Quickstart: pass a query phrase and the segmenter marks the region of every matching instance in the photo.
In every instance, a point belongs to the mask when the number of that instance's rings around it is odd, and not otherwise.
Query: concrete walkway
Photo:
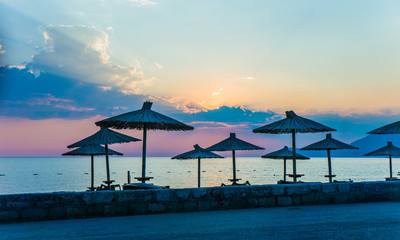
[[[164,239],[170,240],[175,239],[277,239],[281,240],[286,239],[325,239],[400,239],[400,202],[388,202],[386,203],[374,203],[331,205],[249,209],[187,213],[166,214],[120,217],[74,220],[68,220],[7,224],[0,224],[0,239],[6,239],[136,239]]]

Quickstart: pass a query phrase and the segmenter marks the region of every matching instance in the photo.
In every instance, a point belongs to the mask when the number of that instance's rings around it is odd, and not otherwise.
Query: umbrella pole
[[[392,178],[392,157],[393,156],[389,155],[389,159],[390,173],[390,178]]]
[[[332,173],[331,158],[330,149],[327,149],[328,163],[328,171],[329,177],[328,175],[329,179],[329,183],[332,183]]]
[[[94,189],[94,155],[91,155],[91,191],[95,190]]]
[[[233,172],[233,184],[236,184],[236,169],[235,154],[235,150],[232,150],[232,156]]]
[[[200,188],[200,180],[201,168],[201,164],[200,159],[202,158],[198,157],[198,188]]]
[[[146,150],[147,132],[147,125],[148,124],[144,123],[143,132],[143,140],[142,157],[142,177],[141,182],[144,183],[145,183],[146,179],[145,181],[146,164]]]
[[[109,190],[111,190],[110,174],[109,161],[108,148],[108,144],[105,144],[105,149],[106,163],[107,179],[107,185]]]
[[[296,167],[296,146],[295,135],[295,131],[293,128],[292,133],[292,145],[293,161],[293,182],[297,182]]]
[[[284,158],[284,174],[283,181],[286,182],[286,158]]]

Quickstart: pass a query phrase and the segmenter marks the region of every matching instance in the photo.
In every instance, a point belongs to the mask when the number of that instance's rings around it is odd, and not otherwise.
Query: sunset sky
[[[154,101],[152,109],[196,127],[193,132],[150,132],[148,155],[153,156],[171,156],[189,150],[198,142],[202,147],[207,147],[229,136],[229,132],[237,132],[238,137],[266,148],[266,153],[290,144],[290,135],[276,136],[251,133],[252,129],[282,118],[286,110],[293,110],[298,114],[338,130],[332,136],[349,143],[366,136],[365,132],[400,119],[400,5],[398,1],[341,0],[331,1],[309,0],[267,1],[245,0],[85,0],[55,1],[45,0],[0,0],[0,156],[58,156],[67,150],[66,146],[97,131],[94,121],[141,108],[144,100]],[[132,156],[140,156],[140,142],[110,147]],[[299,135],[299,147],[324,138],[324,134]],[[140,131],[121,131],[136,138],[142,138]]]

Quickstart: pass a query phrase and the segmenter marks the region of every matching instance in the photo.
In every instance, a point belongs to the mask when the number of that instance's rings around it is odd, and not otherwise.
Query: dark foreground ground
[[[0,239],[133,239],[168,239],[216,239],[220,240],[227,239],[294,239],[298,240],[305,239],[400,239],[400,202],[390,202],[386,203],[374,203],[310,206],[288,207],[235,210],[168,214],[89,219],[77,220],[66,220],[8,224],[0,224]]]

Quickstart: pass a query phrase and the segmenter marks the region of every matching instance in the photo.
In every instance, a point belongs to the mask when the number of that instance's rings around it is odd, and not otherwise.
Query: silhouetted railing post
[[[200,178],[201,170],[201,159],[199,156],[198,161],[198,188],[200,188],[200,183],[201,179],[200,181],[201,176]]]
[[[292,142],[293,150],[292,148],[293,156],[293,182],[297,182],[297,178],[296,165],[296,146],[295,135],[295,131],[293,128],[292,133]]]

